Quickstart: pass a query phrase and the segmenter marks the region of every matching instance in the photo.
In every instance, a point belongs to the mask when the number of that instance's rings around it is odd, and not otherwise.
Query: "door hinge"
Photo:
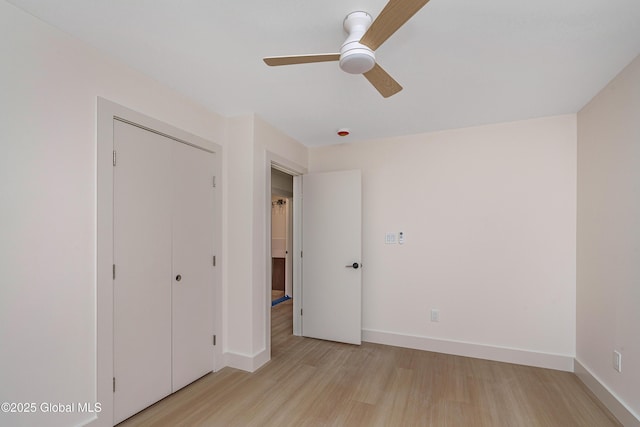
[[[113,392],[117,391],[116,390],[116,380],[114,376],[113,378]]]
[[[214,254],[213,259],[213,265],[215,268],[216,264],[216,257]]]
[[[113,166],[116,166],[116,152],[114,149],[113,154]]]
[[[300,314],[302,317],[303,313],[303,309],[300,310]]]
[[[303,256],[303,251],[301,251],[300,253],[301,259]]]
[[[216,338],[216,335],[213,335],[213,345],[216,346],[216,340],[217,342]]]
[[[114,281],[116,277],[116,268],[115,264],[113,264],[112,269],[112,275]]]
[[[216,176],[213,176],[212,184],[213,188],[216,188]]]

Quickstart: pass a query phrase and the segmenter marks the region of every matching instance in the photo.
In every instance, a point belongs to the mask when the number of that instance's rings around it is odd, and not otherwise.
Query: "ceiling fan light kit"
[[[339,65],[342,70],[351,74],[362,74],[371,70],[375,65],[375,54],[370,48],[360,43],[360,40],[372,23],[372,17],[367,12],[351,12],[345,19],[343,25],[345,30],[349,35],[341,47]]]
[[[401,91],[402,87],[377,63],[374,51],[402,26],[430,0],[390,0],[375,20],[366,12],[358,11],[348,14],[344,20],[343,26],[348,36],[338,53],[268,57],[263,59],[268,66],[276,66],[319,62],[338,61],[341,69],[349,74],[363,74],[367,79],[383,97],[387,98]]]

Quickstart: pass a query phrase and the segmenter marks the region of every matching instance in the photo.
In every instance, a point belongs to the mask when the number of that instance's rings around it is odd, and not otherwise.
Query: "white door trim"
[[[217,341],[222,343],[222,285],[221,248],[222,222],[222,187],[219,180],[222,175],[222,146],[102,98],[97,97],[97,106],[96,172],[97,176],[96,209],[96,275],[96,382],[97,386],[95,402],[101,402],[101,411],[91,425],[113,427],[113,284],[112,280],[113,252],[113,120],[118,119],[128,122],[188,144],[215,153],[215,164],[218,177],[217,189],[215,196],[214,229],[215,236],[214,249],[218,257],[215,272],[216,287],[214,293],[215,302],[214,311],[214,329],[217,335]],[[221,369],[223,360],[221,345],[217,345],[214,351],[214,370]]]

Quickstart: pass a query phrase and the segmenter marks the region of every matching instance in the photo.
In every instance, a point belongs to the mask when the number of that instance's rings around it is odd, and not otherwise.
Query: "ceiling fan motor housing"
[[[372,17],[367,12],[351,12],[345,19],[343,25],[345,30],[349,35],[341,47],[339,64],[342,70],[348,73],[355,74],[362,74],[372,69],[375,65],[375,54],[370,48],[364,45],[359,42],[362,37],[372,23]]]

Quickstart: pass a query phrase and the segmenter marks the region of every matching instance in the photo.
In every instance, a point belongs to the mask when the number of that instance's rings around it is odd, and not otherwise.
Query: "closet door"
[[[213,370],[213,256],[213,217],[214,213],[213,162],[213,154],[184,144],[175,143],[173,147],[172,157],[173,179],[173,275],[172,287],[173,337],[172,349],[173,359],[173,391],[181,388]]]
[[[115,378],[114,407],[114,421],[118,423],[171,393],[172,389],[171,331],[172,241],[171,229],[172,225],[171,167],[172,147],[175,142],[165,137],[116,120],[114,124],[114,148],[117,153],[117,164],[114,168],[114,260],[116,267],[114,283],[114,374]]]

